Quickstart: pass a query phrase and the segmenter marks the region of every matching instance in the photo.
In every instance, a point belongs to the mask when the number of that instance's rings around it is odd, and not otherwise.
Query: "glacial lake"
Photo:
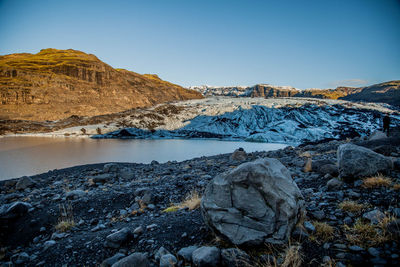
[[[21,137],[6,137],[0,138],[0,180],[4,180],[24,176],[28,176],[43,173],[50,170],[59,169],[80,165],[95,163],[114,162],[149,163],[153,160],[163,163],[169,161],[181,161],[197,157],[229,153],[240,147],[244,148],[246,152],[265,151],[276,150],[287,146],[283,144],[239,142],[212,140],[196,140],[192,139],[188,140],[177,139],[169,140],[134,140],[74,138],[52,137]]]

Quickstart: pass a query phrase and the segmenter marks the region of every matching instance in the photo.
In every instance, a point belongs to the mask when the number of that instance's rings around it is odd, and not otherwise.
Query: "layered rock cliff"
[[[205,96],[227,96],[250,97],[262,97],[266,98],[285,97],[301,97],[325,99],[343,99],[351,101],[358,101],[384,103],[400,106],[400,81],[391,81],[364,87],[338,87],[335,89],[317,89],[317,88],[301,90],[290,86],[277,86],[266,84],[258,84],[253,86],[243,87],[237,87],[233,86],[229,87],[193,86],[189,88],[199,91]]]
[[[56,120],[74,115],[85,116],[92,116],[117,112],[133,108],[146,107],[159,103],[170,101],[203,98],[200,93],[182,87],[162,80],[156,75],[147,74],[143,75],[123,69],[115,69],[99,60],[96,56],[79,51],[73,50],[42,49],[38,54],[31,54],[25,53],[0,56],[0,119]]]

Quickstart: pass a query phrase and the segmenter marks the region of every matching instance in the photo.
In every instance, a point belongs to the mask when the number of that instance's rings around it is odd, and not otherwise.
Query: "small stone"
[[[159,262],[162,256],[166,255],[171,254],[170,252],[163,247],[160,247],[155,254],[155,256],[154,257],[157,263]]]
[[[45,242],[44,245],[44,249],[46,250],[51,247],[55,245],[56,245],[56,241],[54,240],[49,240]]]
[[[314,225],[309,221],[305,221],[303,225],[304,225],[305,229],[309,232],[314,233],[316,230]]]
[[[113,265],[115,263],[121,259],[125,257],[125,255],[121,253],[118,253],[113,256],[104,260],[101,264],[100,267],[109,267]]]
[[[330,180],[327,183],[327,187],[328,191],[339,190],[342,186],[343,182],[342,182],[336,178],[334,178]]]
[[[171,254],[165,254],[167,255],[163,255],[160,259],[160,262],[159,266],[162,267],[175,267],[178,261],[177,260],[175,256]]]
[[[368,220],[373,224],[378,224],[384,217],[385,219],[385,214],[380,211],[376,209],[365,213],[364,213],[362,217]]]
[[[138,234],[139,235],[143,233],[143,227],[141,226],[137,227],[136,227],[133,232],[133,234]]]
[[[77,190],[73,190],[66,193],[66,199],[78,199],[86,195],[86,192],[82,190],[78,189]]]
[[[357,252],[364,251],[364,249],[356,245],[353,245],[349,247],[350,250],[354,252]]]
[[[130,238],[131,234],[130,228],[126,227],[118,231],[107,236],[106,239],[105,246],[108,247],[115,248],[119,248],[121,244],[125,242]]]
[[[112,265],[112,267],[127,267],[131,266],[140,267],[150,267],[150,263],[147,256],[147,253],[141,253],[137,252],[121,259]]]
[[[184,260],[188,262],[192,262],[192,255],[193,251],[194,251],[199,247],[195,246],[188,246],[190,247],[185,247],[179,250],[178,252],[178,256],[183,258]]]
[[[377,248],[371,247],[369,249],[368,247],[368,252],[371,256],[376,257],[378,257],[380,254],[379,250],[375,249]]]
[[[146,225],[146,229],[151,231],[155,229],[157,226],[157,224],[152,224],[147,226]]]
[[[107,173],[110,172],[114,172],[118,171],[118,165],[114,163],[107,163],[109,164],[105,164],[103,167],[103,172]]]
[[[216,247],[207,247],[203,246],[193,251],[192,255],[192,259],[194,266],[199,267],[210,267],[219,266],[220,262],[220,250]]]

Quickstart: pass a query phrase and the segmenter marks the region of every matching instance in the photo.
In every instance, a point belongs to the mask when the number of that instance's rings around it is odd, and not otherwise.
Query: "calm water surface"
[[[287,146],[282,144],[253,143],[210,140],[148,140],[86,139],[62,138],[40,137],[5,137],[0,139],[0,180],[42,173],[51,170],[92,163],[115,162],[123,162],[150,163],[153,159],[161,163],[174,160],[179,161],[190,159],[195,157],[216,155],[223,153],[230,153],[242,146],[247,152],[275,150]]]

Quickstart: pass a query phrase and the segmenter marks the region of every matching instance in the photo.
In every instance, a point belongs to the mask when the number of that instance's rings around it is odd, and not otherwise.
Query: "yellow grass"
[[[182,202],[177,204],[173,204],[169,207],[164,210],[164,212],[174,212],[180,209],[187,208],[190,210],[193,210],[199,208],[201,200],[201,197],[197,191],[191,191],[185,198]]]
[[[329,240],[333,238],[334,236],[334,228],[328,224],[324,222],[312,221],[314,222],[312,222],[315,227],[316,230],[313,236],[314,237],[318,240],[320,240],[324,242]]]
[[[360,204],[354,201],[343,201],[337,206],[341,209],[345,211],[352,212],[352,213],[356,213],[360,212],[366,208],[367,207],[363,204]]]
[[[390,186],[392,182],[391,179],[380,174],[377,175],[372,177],[366,178],[363,181],[362,187],[367,188],[387,187],[389,187]]]
[[[346,239],[351,243],[363,247],[368,247],[382,244],[394,238],[386,231],[386,227],[388,223],[395,219],[395,218],[386,216],[376,225],[371,224],[363,221],[361,219],[357,220],[355,224],[351,227],[345,225],[343,226],[345,233]]]
[[[56,230],[61,232],[65,232],[70,230],[71,228],[75,226],[75,222],[74,220],[72,208],[71,204],[66,205],[64,204],[63,204],[59,206],[60,211],[60,215],[58,224],[55,227]]]
[[[394,184],[393,186],[393,190],[400,190],[400,184]]]
[[[289,246],[285,251],[283,263],[282,263],[281,267],[297,267],[301,266],[302,262],[302,255],[300,251],[300,246]]]

